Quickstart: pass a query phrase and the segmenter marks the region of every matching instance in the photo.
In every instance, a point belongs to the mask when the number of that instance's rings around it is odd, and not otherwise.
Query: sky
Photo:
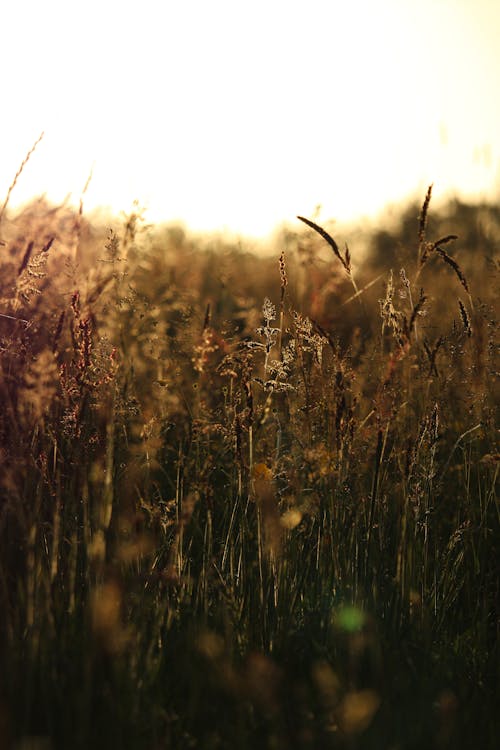
[[[196,231],[228,231],[262,237],[283,222],[293,223],[297,214],[326,219],[354,221],[373,216],[404,199],[421,198],[432,181],[435,200],[452,195],[471,200],[498,199],[500,192],[499,0],[233,0],[43,0],[17,0],[4,5],[1,16],[0,198],[1,202],[26,153],[43,130],[44,136],[11,194],[12,207],[41,194],[56,202],[69,196],[76,204],[92,169],[92,178],[85,196],[85,209],[104,205],[116,212],[130,210],[137,199],[151,222],[179,220]]]

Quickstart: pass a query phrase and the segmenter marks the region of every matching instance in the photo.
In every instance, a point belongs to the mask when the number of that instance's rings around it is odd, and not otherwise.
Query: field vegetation
[[[398,229],[373,232],[363,257],[309,219],[282,235],[278,252],[259,256],[225,241],[195,240],[180,228],[147,226],[139,208],[111,227],[101,228],[77,211],[36,200],[17,215],[4,206],[0,218],[0,747],[24,749],[311,748],[394,750],[497,747],[498,732],[500,512],[495,491],[498,474],[495,293],[498,288],[499,208],[455,203],[434,214],[430,187],[422,204],[402,210]]]

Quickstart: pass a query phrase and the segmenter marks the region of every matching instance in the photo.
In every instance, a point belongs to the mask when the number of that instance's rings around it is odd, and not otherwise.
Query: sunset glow
[[[244,3],[226,0],[140,3],[90,0],[84,5],[67,0],[20,0],[3,11],[1,58],[3,73],[0,155],[0,191],[4,196],[23,158],[41,131],[46,133],[12,194],[12,206],[44,193],[52,200],[61,201],[69,192],[76,203],[92,167],[93,177],[84,201],[87,209],[108,205],[113,211],[128,210],[135,198],[146,207],[148,220],[181,220],[196,230],[228,230],[262,236],[284,221],[293,221],[296,214],[311,215],[319,203],[322,217],[348,220],[375,214],[388,204],[422,194],[429,183],[434,182],[436,200],[453,193],[469,199],[497,199],[500,187],[500,120],[498,36],[500,5],[496,0],[387,0],[344,3],[328,0]]]

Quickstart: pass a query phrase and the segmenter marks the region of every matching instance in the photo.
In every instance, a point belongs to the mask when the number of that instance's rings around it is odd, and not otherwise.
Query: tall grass
[[[287,241],[279,259],[257,257],[221,245],[217,252],[197,245],[183,233],[146,227],[138,209],[105,236],[69,210],[34,204],[20,216],[2,216],[0,319],[1,458],[0,553],[0,747],[32,748],[494,748],[497,737],[499,508],[495,490],[497,476],[494,282],[480,245],[452,254],[453,234],[429,239],[430,188],[419,217],[414,215],[413,246],[401,247],[402,264],[384,269],[373,255],[359,263],[316,223]]]

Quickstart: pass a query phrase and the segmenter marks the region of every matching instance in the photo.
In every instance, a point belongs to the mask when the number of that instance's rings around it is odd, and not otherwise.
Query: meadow
[[[500,513],[496,491],[498,468],[496,371],[499,208],[456,203],[434,213],[431,187],[420,205],[403,209],[396,228],[373,231],[361,258],[332,231],[308,219],[282,234],[277,252],[258,255],[229,241],[195,238],[180,227],[148,226],[139,208],[104,228],[80,211],[35,201],[17,214],[5,205],[0,215],[0,747],[18,750],[216,748],[417,750],[498,747]]]

